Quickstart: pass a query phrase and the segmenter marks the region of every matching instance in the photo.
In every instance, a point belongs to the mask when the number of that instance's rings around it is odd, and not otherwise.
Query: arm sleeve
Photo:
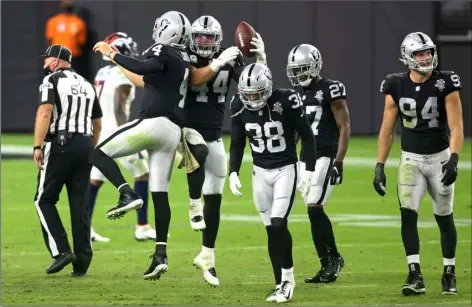
[[[235,115],[237,116],[232,117],[231,138],[230,149],[230,173],[235,172],[239,173],[243,158],[245,145],[246,145],[246,138],[245,129],[241,119],[240,115]],[[238,104],[234,103],[235,98],[235,94],[231,101],[231,105],[232,115],[237,114],[238,111],[236,105]]]
[[[142,60],[117,53],[114,58],[115,62],[124,68],[134,73],[139,75],[143,75],[158,71],[163,70],[165,62],[164,60],[153,57],[148,58],[144,60]]]
[[[245,67],[245,64],[243,59],[242,56],[239,55],[234,61],[233,71],[232,78],[234,80],[237,82],[239,81],[239,78],[241,74]]]
[[[39,104],[55,104],[56,94],[55,95],[56,80],[53,76],[49,75],[44,78],[42,84],[39,86],[40,98]]]
[[[312,130],[310,125],[306,117],[303,113],[297,115],[298,119],[296,119],[295,126],[297,132],[302,142],[304,150],[304,155],[306,158],[306,171],[314,171],[316,162],[316,146],[315,137]]]
[[[92,110],[92,114],[91,119],[97,119],[103,117],[103,115],[101,107],[99,103],[99,100],[97,96],[95,94],[95,97]]]

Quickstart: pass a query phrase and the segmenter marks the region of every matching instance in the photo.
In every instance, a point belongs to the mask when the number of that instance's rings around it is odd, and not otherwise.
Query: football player
[[[234,95],[231,104],[232,121],[230,155],[230,187],[233,194],[241,196],[239,189],[241,184],[238,176],[244,153],[247,136],[250,142],[253,161],[252,179],[253,199],[256,207],[267,230],[269,255],[272,264],[276,287],[266,298],[267,302],[286,302],[292,299],[295,285],[292,252],[292,240],[287,220],[294,203],[298,179],[298,175],[296,143],[296,133],[301,137],[306,155],[306,168],[302,173],[302,195],[306,196],[309,191],[314,173],[316,151],[314,135],[309,123],[305,116],[301,99],[296,91],[289,89],[272,89],[272,75],[268,67],[262,64],[256,63],[247,66],[241,74],[238,85],[239,96]]]
[[[326,203],[333,190],[334,185],[343,183],[343,161],[347,151],[350,134],[350,122],[349,113],[346,101],[346,89],[343,83],[319,76],[322,68],[322,56],[317,48],[308,44],[301,44],[294,47],[288,54],[287,75],[291,83],[301,96],[303,102],[305,113],[310,123],[317,142],[317,152],[315,174],[316,180],[310,190],[310,194],[304,198],[310,220],[312,237],[322,268],[312,277],[305,279],[305,283],[327,283],[336,281],[341,269],[344,265],[344,261],[337,249],[332,224],[324,209]],[[299,164],[301,169],[305,168],[306,153],[302,143]]]
[[[377,164],[375,168],[374,189],[383,197],[386,193],[386,177],[384,171],[384,166],[392,146],[397,119],[399,116],[402,128],[401,137],[402,152],[398,175],[397,191],[401,215],[401,234],[407,258],[409,273],[401,292],[405,295],[425,294],[425,285],[420,267],[419,242],[417,222],[421,201],[427,189],[431,197],[434,215],[440,230],[444,269],[442,277],[442,294],[456,294],[455,259],[457,236],[453,216],[454,185],[457,175],[457,166],[463,143],[463,126],[461,100],[459,93],[463,86],[458,75],[451,71],[434,70],[438,64],[438,56],[436,46],[429,36],[421,32],[407,34],[401,45],[401,61],[409,68],[408,72],[387,75],[381,84],[380,89],[385,95],[385,107],[378,142]]]
[[[215,266],[214,249],[220,221],[220,209],[227,168],[227,157],[222,138],[222,129],[226,105],[226,101],[231,80],[237,81],[244,67],[244,61],[241,56],[223,66],[215,76],[205,84],[201,86],[189,86],[185,108],[185,121],[186,127],[194,129],[201,134],[208,147],[209,154],[203,167],[188,175],[188,179],[190,194],[190,204],[189,211],[191,227],[195,230],[204,229],[202,235],[202,248],[200,253],[194,260],[194,265],[203,271],[203,275],[208,284],[215,286],[219,286],[219,280],[216,273]],[[187,49],[191,64],[196,67],[204,67],[219,56],[225,50],[220,46],[223,39],[223,32],[220,24],[214,17],[205,15],[196,19],[192,25],[192,32],[189,45]],[[258,63],[266,63],[263,41],[259,35],[252,42]],[[200,200],[203,191],[204,207]],[[189,137],[189,146],[193,146],[191,141]]]
[[[103,112],[103,127],[99,142],[101,142],[107,138],[120,126],[128,122],[130,113],[131,104],[134,100],[135,96],[135,87],[115,64],[111,63],[108,57],[103,56],[103,60],[110,63],[99,70],[95,78],[94,84]],[[135,180],[134,189],[140,196],[143,201],[143,207],[137,210],[138,219],[135,234],[135,239],[139,241],[156,238],[155,231],[148,223],[147,214],[149,169],[147,161],[145,159],[146,151],[126,157],[118,158],[117,161],[127,170],[132,173]],[[125,33],[121,32],[116,32],[107,36],[104,41],[118,49],[121,54],[134,57],[138,57],[137,43],[129,36]],[[98,192],[104,182],[105,178],[101,172],[95,167],[93,167],[90,176],[90,181],[88,189],[87,202],[91,219],[93,213]],[[109,238],[102,237],[92,229],[91,232],[92,241],[104,242],[108,242]]]
[[[156,232],[156,247],[150,267],[144,274],[144,279],[159,279],[162,273],[167,272],[167,238],[171,216],[168,194],[168,190],[175,153],[182,136],[181,129],[183,122],[183,109],[185,105],[188,84],[193,85],[202,84],[211,79],[220,68],[230,61],[235,59],[239,51],[236,47],[228,49],[209,65],[203,68],[196,69],[191,66],[185,48],[190,36],[191,24],[181,12],[171,11],[156,19],[152,37],[156,43],[143,52],[144,60],[138,59],[121,54],[105,42],[98,42],[93,49],[108,57],[122,67],[125,74],[135,85],[145,89],[145,96],[139,118],[122,126],[96,147],[92,155],[92,162],[119,191],[120,197],[117,206],[108,211],[107,216],[111,219],[119,218],[131,210],[142,207],[143,201],[126,181],[114,159],[147,150],[149,156],[150,178],[149,184],[154,205]]]

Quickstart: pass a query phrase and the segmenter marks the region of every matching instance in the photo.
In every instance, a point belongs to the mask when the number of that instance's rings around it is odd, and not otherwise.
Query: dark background
[[[470,22],[470,10],[455,7],[456,17],[445,9],[441,11],[439,2],[344,2],[274,1],[250,2],[214,1],[76,1],[80,14],[85,16],[92,35],[92,44],[114,31],[125,31],[137,41],[141,51],[152,44],[152,29],[155,19],[165,11],[176,10],[185,13],[191,22],[201,15],[211,15],[218,19],[224,30],[223,47],[234,45],[234,31],[239,21],[247,21],[260,33],[265,43],[269,66],[272,70],[276,87],[288,87],[289,83],[285,73],[286,58],[289,51],[294,45],[301,43],[311,43],[321,51],[324,63],[322,75],[342,81],[346,85],[353,134],[377,135],[382,118],[383,98],[379,91],[380,84],[386,74],[406,70],[399,60],[401,41],[408,32],[421,31],[437,39],[440,68],[458,73],[464,86],[461,96],[463,101],[465,134],[471,137],[471,43],[460,38],[449,42],[438,34],[466,35]],[[45,49],[44,29],[47,19],[59,12],[59,3],[54,1],[41,2],[31,1],[2,2],[1,12],[1,112],[2,132],[33,132],[38,95],[38,87],[42,78],[42,64],[37,56]],[[98,55],[90,53],[92,77],[104,63]],[[136,116],[140,106],[142,96],[138,93],[132,116]],[[233,81],[231,94],[236,88]],[[225,130],[229,130],[226,119]]]

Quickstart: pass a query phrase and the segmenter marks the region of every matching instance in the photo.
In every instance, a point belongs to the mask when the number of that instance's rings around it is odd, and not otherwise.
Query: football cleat
[[[448,273],[444,273],[442,276],[441,282],[442,286],[442,295],[457,295],[456,282],[456,278],[454,274]]]
[[[154,240],[155,242],[156,238],[156,230],[152,228],[149,224],[145,225],[136,225],[135,236],[135,238],[137,241]]]
[[[266,297],[266,302],[270,303],[277,302],[277,297],[280,291],[280,285],[278,285],[278,286],[270,291]]]
[[[335,282],[341,270],[344,266],[344,260],[341,256],[334,258],[330,258],[327,266],[322,266],[320,270],[313,276],[305,279],[305,283],[328,283]]]
[[[110,241],[110,239],[102,236],[95,232],[93,228],[91,228],[91,238],[92,242],[102,242],[106,243]]]
[[[293,283],[289,281],[282,281],[282,283],[279,291],[276,297],[276,302],[279,303],[283,303],[288,302],[292,299],[295,286],[295,283]]]
[[[191,226],[194,231],[203,231],[206,227],[206,226],[203,215],[203,205],[200,201],[198,204],[193,204],[191,203],[189,207],[189,214],[190,222]]]
[[[160,279],[161,275],[168,271],[168,266],[167,255],[164,254],[162,255],[154,253],[154,254],[149,257],[153,260],[152,261],[150,267],[148,268],[144,274],[143,279],[148,280],[156,280]]]
[[[194,259],[193,264],[194,266],[199,269],[203,272],[203,276],[205,280],[210,286],[214,287],[218,287],[219,285],[219,280],[216,273],[214,261],[214,255],[204,255],[201,253]]]
[[[132,191],[132,192],[120,194],[120,199],[119,197],[118,205],[109,210],[106,215],[109,220],[118,219],[125,215],[128,212],[134,209],[138,209],[142,207],[143,201],[136,192]]]
[[[415,271],[411,271],[408,275],[407,279],[405,283],[402,287],[402,291],[403,295],[407,296],[414,295],[424,295],[425,293],[425,286],[424,282],[423,277],[419,272]]]

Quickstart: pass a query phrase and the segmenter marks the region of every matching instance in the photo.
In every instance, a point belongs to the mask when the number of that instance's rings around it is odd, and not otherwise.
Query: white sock
[[[190,206],[193,207],[202,206],[202,202],[200,197],[199,199],[190,199]]]
[[[294,283],[294,272],[293,267],[289,269],[283,269],[282,267],[282,281],[289,281],[293,283]]]
[[[280,289],[281,288],[281,284],[277,284],[276,287],[276,289]]]
[[[214,248],[210,248],[203,246],[202,247],[202,251],[201,249],[202,254],[207,255],[212,255],[213,257],[214,253]]]
[[[443,262],[444,266],[455,266],[455,258],[447,259],[449,258],[443,258]]]
[[[167,245],[167,243],[165,242],[156,242],[156,245]]]
[[[420,262],[420,258],[419,254],[415,254],[417,255],[411,255],[407,256],[407,262],[408,264],[417,263],[419,264]]]

